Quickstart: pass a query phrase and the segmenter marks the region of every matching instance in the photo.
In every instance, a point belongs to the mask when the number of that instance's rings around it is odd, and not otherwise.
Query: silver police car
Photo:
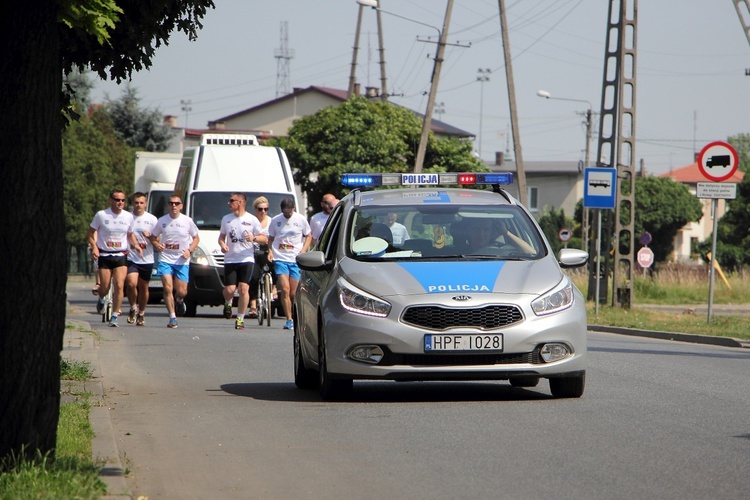
[[[547,377],[553,397],[576,398],[584,393],[587,349],[587,321],[584,298],[562,269],[585,265],[589,255],[582,250],[562,249],[558,259],[529,211],[498,185],[512,182],[512,174],[450,173],[446,174],[344,174],[342,184],[353,189],[334,209],[314,250],[296,257],[302,271],[294,305],[294,377],[298,388],[319,388],[322,399],[335,400],[350,397],[354,379],[378,379],[408,381],[449,380],[507,380],[515,387],[533,387]],[[466,189],[484,184],[494,185],[494,189]],[[451,183],[465,188],[444,188]],[[397,189],[369,189],[383,186]]]

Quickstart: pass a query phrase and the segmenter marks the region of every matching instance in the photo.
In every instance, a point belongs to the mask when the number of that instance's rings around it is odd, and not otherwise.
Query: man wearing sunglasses
[[[169,316],[168,328],[177,328],[176,313],[184,314],[185,310],[184,298],[187,294],[189,278],[189,264],[191,255],[200,242],[199,231],[192,218],[181,213],[183,204],[180,196],[171,195],[168,202],[169,212],[160,218],[149,237],[155,249],[161,254],[157,268],[157,275],[161,276],[163,287],[164,300]]]
[[[228,202],[231,212],[222,218],[218,243],[225,255],[224,264],[224,284],[223,295],[225,300],[224,317],[230,319],[232,315],[232,302],[235,290],[239,292],[235,329],[244,330],[244,320],[250,300],[249,291],[255,260],[255,243],[263,245],[268,243],[267,237],[264,233],[260,221],[253,215],[246,211],[246,195],[242,193],[232,193]]]
[[[132,229],[133,215],[125,209],[126,194],[121,190],[115,189],[109,194],[110,208],[97,212],[93,219],[88,230],[88,241],[92,251],[92,258],[97,261],[100,286],[98,292],[97,312],[101,314],[105,304],[104,297],[108,294],[111,282],[113,287],[112,300],[112,315],[109,319],[109,327],[116,327],[123,299],[125,278],[127,274],[127,260],[128,246]]]

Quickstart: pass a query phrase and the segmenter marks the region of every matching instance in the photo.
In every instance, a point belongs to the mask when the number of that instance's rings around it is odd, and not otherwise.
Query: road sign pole
[[[718,199],[713,199],[712,202],[713,224],[712,235],[712,247],[711,256],[709,264],[710,265],[709,276],[709,289],[708,308],[707,323],[712,324],[713,308],[714,285],[715,277],[715,265],[717,241],[718,203]]]
[[[597,209],[597,236],[596,240],[597,244],[596,253],[596,271],[595,302],[595,315],[598,316],[599,312],[600,286],[601,278],[600,280],[601,268],[601,228],[602,224],[601,219],[601,209]]]

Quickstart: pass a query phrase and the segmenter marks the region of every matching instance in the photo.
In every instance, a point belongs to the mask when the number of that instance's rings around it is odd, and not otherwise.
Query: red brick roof
[[[687,166],[672,170],[669,172],[659,175],[659,177],[669,177],[675,180],[675,181],[687,184],[696,184],[699,182],[712,182],[704,176],[699,169],[697,161]],[[721,182],[735,183],[741,183],[745,174],[738,169],[731,177]]]

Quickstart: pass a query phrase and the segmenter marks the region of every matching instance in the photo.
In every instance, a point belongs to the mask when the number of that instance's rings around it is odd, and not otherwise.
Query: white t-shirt
[[[273,240],[272,247],[274,260],[284,262],[295,262],[295,258],[300,252],[304,244],[304,240],[307,235],[311,234],[311,228],[306,218],[298,213],[294,212],[288,220],[283,213],[276,216],[271,220],[268,229],[268,234]]]
[[[160,260],[166,263],[181,265],[188,264],[190,260],[183,257],[184,250],[189,249],[192,242],[193,238],[199,234],[199,230],[193,221],[189,216],[182,214],[173,219],[169,213],[158,219],[157,223],[152,233],[155,236],[161,236],[161,242],[165,247],[160,256]]]
[[[152,233],[157,223],[157,217],[145,211],[141,216],[134,217],[130,232],[133,232],[143,251],[143,257],[134,249],[128,253],[128,260],[136,264],[154,264],[154,251],[153,246],[148,238],[144,236],[144,232],[150,234]]]
[[[322,211],[313,215],[310,220],[310,225],[313,239],[317,241],[319,239],[323,229],[328,219],[330,214],[326,214],[326,213]]]
[[[222,218],[220,231],[221,235],[225,235],[225,242],[230,249],[225,255],[224,262],[231,264],[249,262],[255,262],[255,247],[253,242],[248,242],[245,238],[245,234],[248,232],[256,236],[263,234],[263,229],[258,219],[252,214],[245,212],[242,216],[237,216],[233,213],[227,214]]]
[[[401,246],[406,240],[411,239],[405,226],[397,222],[394,222],[393,225],[389,226],[393,237],[393,244],[396,246]]]
[[[114,214],[110,208],[100,211],[96,213],[90,225],[90,227],[97,231],[97,239],[96,243],[101,255],[106,256],[125,256],[128,252],[128,235],[133,219],[133,214],[123,209],[119,214]]]

